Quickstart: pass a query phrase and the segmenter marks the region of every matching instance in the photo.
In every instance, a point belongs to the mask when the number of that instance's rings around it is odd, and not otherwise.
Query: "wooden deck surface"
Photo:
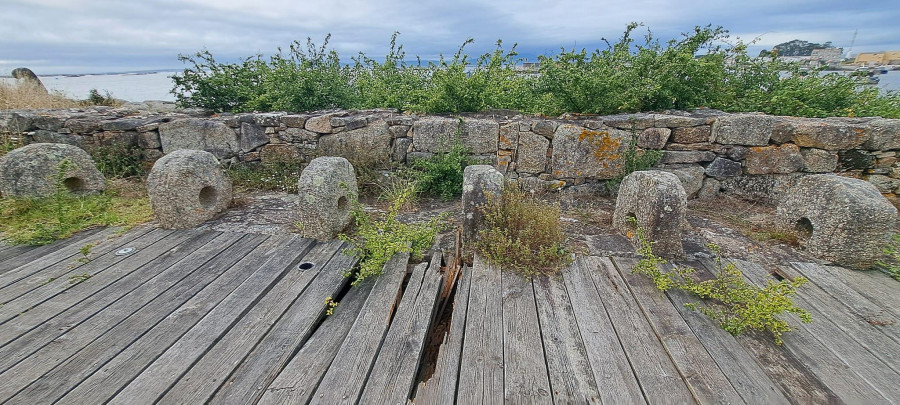
[[[807,263],[794,263],[774,269],[747,262],[735,261],[752,283],[765,283],[773,269],[786,277],[806,276],[811,282],[800,288],[796,302],[813,313],[813,324],[789,320],[795,330],[784,335],[784,345],[775,346],[768,335],[753,333],[732,337],[703,315],[683,307],[694,299],[679,292],[659,293],[647,279],[630,273],[634,259],[581,256],[558,277],[526,280],[476,259],[473,267],[464,269],[455,289],[451,324],[443,339],[432,376],[419,376],[444,283],[439,254],[416,266],[407,266],[408,256],[399,254],[389,261],[382,276],[350,289],[343,274],[355,264],[340,241],[323,243],[292,236],[161,230],[147,227],[119,235],[113,230],[92,230],[40,248],[0,246],[0,402],[20,404],[55,403],[361,403],[365,404],[530,403],[900,403],[900,284],[879,273],[864,273]],[[691,263],[701,276],[711,277],[716,268],[708,262]],[[327,297],[342,297],[333,315],[325,316]],[[85,257],[82,247],[93,245]]]

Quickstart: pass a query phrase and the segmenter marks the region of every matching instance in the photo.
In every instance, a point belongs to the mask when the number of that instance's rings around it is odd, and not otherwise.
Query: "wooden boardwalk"
[[[320,243],[290,235],[263,235],[140,228],[118,236],[111,230],[95,230],[40,248],[0,247],[0,402],[19,404],[57,403],[315,403],[319,404],[482,403],[871,403],[900,402],[900,284],[882,275],[800,263],[778,269],[785,277],[805,276],[813,281],[799,291],[798,303],[812,312],[813,324],[794,321],[783,346],[773,345],[770,337],[754,333],[734,338],[703,316],[682,306],[691,299],[679,293],[660,294],[646,279],[630,274],[633,258],[579,257],[560,277],[526,280],[477,261],[463,271],[455,292],[451,325],[443,340],[433,374],[420,379],[419,373],[444,283],[439,254],[416,266],[407,266],[408,256],[398,255],[389,261],[382,276],[350,289],[343,274],[356,263],[343,253],[341,241]],[[748,262],[737,263],[752,282],[763,283],[771,270]],[[692,263],[704,276],[712,276],[710,263]],[[326,315],[328,297],[341,301],[331,316]],[[87,257],[81,250],[93,244]]]

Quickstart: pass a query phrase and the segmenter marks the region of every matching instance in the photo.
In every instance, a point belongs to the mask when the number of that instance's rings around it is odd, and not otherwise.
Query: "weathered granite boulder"
[[[869,137],[864,147],[869,150],[893,150],[900,149],[900,119],[876,119],[868,122]]]
[[[693,163],[713,161],[716,157],[715,153],[710,151],[676,151],[668,150],[663,153],[661,163],[666,164]]]
[[[502,174],[492,167],[487,165],[473,165],[465,167],[464,171],[462,201],[463,211],[463,223],[462,234],[464,247],[477,240],[478,234],[483,225],[483,216],[478,207],[488,202],[488,195],[498,195],[502,190],[504,178]]]
[[[152,209],[157,222],[162,228],[173,229],[181,229],[194,227],[214,217],[228,207],[232,200],[232,183],[214,155],[206,151],[182,149],[168,154],[156,161],[148,175],[147,184]]]
[[[269,138],[264,128],[258,125],[246,122],[242,122],[240,129],[240,147],[243,152],[248,152],[266,144],[269,142]]]
[[[610,179],[619,176],[624,168],[624,155],[627,150],[630,139],[630,133],[623,130],[608,128],[592,130],[569,124],[563,124],[558,127],[554,135],[552,143],[553,148],[551,164],[552,174],[558,178],[577,178]]]
[[[768,115],[750,114],[734,114],[736,115],[721,116],[716,119],[712,126],[711,131],[710,142],[716,142],[722,144],[728,144],[754,146],[763,146],[768,144],[771,135],[776,122],[776,118]]]
[[[812,173],[825,173],[832,172],[837,168],[838,160],[838,155],[837,153],[820,149],[809,148],[800,150],[803,157],[805,167],[804,171]]]
[[[866,142],[869,137],[869,132],[862,125],[855,125],[835,120],[803,118],[796,118],[791,121],[792,132],[791,137],[792,142],[801,147],[805,147],[836,151],[855,148]]]
[[[557,122],[548,120],[538,120],[533,123],[531,127],[531,131],[535,133],[543,136],[552,138],[556,130],[559,125]]]
[[[237,133],[222,122],[205,119],[188,118],[160,124],[159,131],[163,152],[167,154],[182,149],[203,150],[211,153],[219,159],[229,158],[241,150]]]
[[[721,178],[726,177],[734,177],[742,174],[742,167],[740,163],[726,158],[716,157],[714,161],[707,166],[705,170],[706,175],[713,177],[717,177]]]
[[[665,145],[673,131],[668,128],[649,128],[642,131],[638,137],[637,142],[637,147],[648,149],[662,149]]]
[[[499,125],[496,121],[481,119],[463,119],[436,117],[430,117],[417,120],[412,126],[414,150],[418,152],[428,152],[433,153],[449,149],[453,144],[458,134],[459,138],[463,145],[469,149],[471,154],[476,155],[496,153],[498,147]]]
[[[655,171],[636,171],[625,177],[620,187],[613,216],[613,227],[630,238],[636,247],[639,242],[634,225],[627,220],[634,217],[637,226],[643,229],[647,238],[653,243],[653,250],[655,254],[663,257],[676,258],[684,255],[681,239],[681,225],[684,221],[687,204],[687,195],[678,178],[672,173]]]
[[[547,162],[547,154],[550,142],[546,137],[529,132],[522,132],[518,140],[518,145],[516,157],[516,170],[521,173],[534,174],[544,172]]]
[[[11,74],[16,80],[21,80],[27,84],[34,86],[46,93],[47,91],[45,87],[41,81],[38,77],[34,72],[27,68],[21,67],[23,68],[16,68],[12,70]]]
[[[352,130],[347,130],[334,134],[322,136],[319,140],[318,150],[320,154],[327,156],[338,156],[357,161],[384,163],[388,162],[392,153],[391,144],[392,136],[385,121],[377,121],[367,126]]]
[[[785,144],[781,146],[756,147],[750,148],[747,154],[745,162],[746,169],[748,174],[781,174],[797,172],[804,168],[804,160],[798,147],[793,144]]]
[[[793,187],[797,180],[806,175],[801,173],[791,173],[789,174],[779,174],[763,175],[741,176],[724,178],[720,180],[720,189],[728,194],[751,200],[765,202],[776,206],[786,191]]]
[[[327,156],[313,159],[301,174],[298,182],[299,204],[299,224],[301,234],[305,237],[321,240],[334,239],[351,221],[351,200],[358,192],[355,170],[348,160],[342,157]]]
[[[33,132],[32,137],[35,143],[59,143],[72,145],[80,147],[83,145],[83,140],[81,136],[73,134],[62,134],[55,132],[44,130],[37,130]]]
[[[791,227],[810,236],[800,241],[813,255],[840,265],[856,269],[867,269],[883,256],[882,250],[890,240],[896,220],[897,210],[873,185],[865,181],[828,174],[805,176],[786,192],[777,208],[777,217],[784,226]]]
[[[704,179],[703,184],[697,195],[697,198],[702,199],[715,197],[719,194],[721,187],[720,181],[711,177],[707,177],[709,178]]]
[[[89,194],[103,191],[105,187],[105,178],[97,169],[91,157],[83,150],[73,145],[54,143],[34,143],[11,151],[0,159],[0,193],[5,197],[19,197],[36,198],[52,196],[61,187],[75,194]]]
[[[680,180],[688,198],[694,198],[701,188],[705,177],[705,169],[698,164],[681,164],[664,167],[662,170],[673,174]]]
[[[859,170],[870,169],[874,167],[875,159],[874,155],[858,149],[851,149],[851,150],[838,151],[838,167],[842,170]]]
[[[672,141],[676,143],[687,144],[707,142],[710,140],[711,132],[711,127],[704,125],[705,126],[691,127],[683,127],[672,129]]]

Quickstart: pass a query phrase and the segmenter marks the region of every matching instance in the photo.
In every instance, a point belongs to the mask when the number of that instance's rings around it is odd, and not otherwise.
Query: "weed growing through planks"
[[[43,286],[48,284],[52,282],[56,279],[55,277],[51,277],[41,283],[40,286]]]
[[[75,285],[85,281],[91,278],[92,276],[91,274],[85,273],[81,273],[83,274],[73,275],[69,277],[69,282],[71,285]]]
[[[898,281],[900,281],[900,234],[894,234],[888,246],[884,248],[885,259],[876,264],[888,275]]]
[[[92,244],[85,244],[79,251],[79,253],[83,256],[77,260],[81,263],[88,263],[90,260],[89,256],[91,252],[91,249],[96,245]]]
[[[339,302],[334,301],[332,297],[330,296],[325,299],[325,305],[327,309],[326,312],[326,316],[330,316],[333,315],[334,311],[337,307],[339,303]]]
[[[357,285],[368,278],[382,274],[384,265],[394,254],[402,252],[409,252],[414,260],[418,260],[426,249],[434,242],[435,237],[446,225],[445,216],[438,216],[426,222],[407,224],[398,220],[397,216],[406,199],[414,193],[411,188],[406,192],[400,193],[398,198],[391,203],[387,213],[380,215],[371,215],[365,211],[357,196],[351,194],[352,208],[351,214],[355,228],[355,232],[353,236],[346,234],[339,235],[340,239],[354,245],[344,252],[356,257],[360,260],[358,271],[352,285]],[[352,273],[348,272],[345,276],[349,277]]]
[[[489,261],[506,269],[515,271],[527,277],[531,277],[540,274],[554,274],[572,261],[565,245],[566,239],[559,221],[560,209],[558,205],[550,205],[527,195],[521,188],[508,182],[499,195],[488,196],[488,201],[479,207],[484,219],[484,227],[479,233],[473,248]]]
[[[783,334],[791,330],[787,322],[778,317],[784,313],[794,313],[804,324],[812,321],[811,315],[804,309],[795,306],[791,298],[796,289],[807,282],[805,278],[799,277],[793,280],[767,281],[765,287],[761,288],[747,283],[741,271],[732,263],[724,263],[719,257],[719,248],[714,245],[708,245],[716,254],[718,273],[714,279],[697,282],[694,278],[695,269],[691,268],[676,267],[670,271],[665,271],[660,267],[667,262],[652,253],[652,244],[647,238],[644,230],[638,227],[635,220],[631,219],[636,231],[640,244],[638,251],[642,258],[632,269],[633,273],[642,274],[650,278],[659,290],[664,292],[673,289],[680,289],[704,300],[706,305],[691,303],[684,305],[689,309],[698,311],[714,320],[726,331],[736,336],[748,329],[767,331],[772,334],[776,344],[781,345]]]

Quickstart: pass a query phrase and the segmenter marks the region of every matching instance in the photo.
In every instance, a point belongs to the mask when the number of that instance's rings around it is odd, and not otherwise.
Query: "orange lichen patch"
[[[609,167],[611,161],[617,160],[620,156],[618,152],[621,145],[621,139],[611,137],[608,131],[592,131],[585,128],[579,136],[579,141],[586,141],[596,147],[594,154],[595,159],[605,168]]]

